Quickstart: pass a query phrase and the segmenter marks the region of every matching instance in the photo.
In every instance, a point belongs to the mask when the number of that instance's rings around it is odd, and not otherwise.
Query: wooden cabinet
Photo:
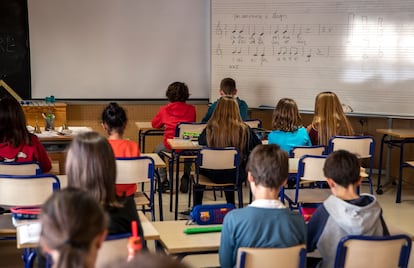
[[[23,105],[22,107],[26,117],[27,125],[36,126],[36,120],[38,120],[39,127],[45,127],[45,123],[41,113],[53,113],[55,116],[55,127],[57,129],[67,122],[67,116],[66,114],[67,106],[65,103],[61,103],[45,104],[47,103],[38,104],[34,103],[29,105]]]

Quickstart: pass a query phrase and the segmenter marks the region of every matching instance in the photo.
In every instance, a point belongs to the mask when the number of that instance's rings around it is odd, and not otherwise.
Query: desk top
[[[188,235],[183,232],[186,228],[195,227],[197,226],[193,225],[185,225],[186,221],[180,221],[157,221],[152,223],[155,228],[159,233],[161,243],[169,254],[188,253],[192,253],[210,251],[218,251],[220,243],[221,232],[206,233],[194,234]],[[208,225],[211,226],[221,226],[219,225]]]
[[[201,148],[197,141],[192,141],[189,139],[182,139],[176,138],[174,139],[167,139],[168,144],[170,145],[173,150],[196,150]]]
[[[30,220],[22,221],[21,225],[18,225],[17,228],[13,227],[11,217],[11,215],[3,215],[2,217],[6,216],[5,218],[9,220],[12,229],[6,234],[12,235],[16,235],[17,239],[17,248],[34,248],[38,246],[38,242],[40,234],[40,229],[35,229],[40,227],[38,226],[39,220]],[[149,221],[147,217],[140,211],[138,211],[138,215],[140,219],[142,226],[144,234],[144,240],[160,240],[160,235],[156,228],[151,224],[154,222]],[[31,242],[21,243],[21,241],[23,234],[26,239],[30,238]]]
[[[63,135],[61,132],[57,131],[44,131],[44,128],[41,128],[42,132],[40,133],[35,133],[35,134],[39,139],[42,142],[46,142],[50,141],[54,142],[59,141],[65,142],[69,142],[78,134],[82,132],[92,131],[92,128],[88,127],[69,127],[70,128],[68,129],[72,131],[70,135]]]
[[[146,156],[151,157],[154,161],[155,168],[159,168],[166,167],[166,166],[165,162],[161,159],[159,155],[155,153],[142,153],[141,156]]]
[[[140,131],[151,130],[158,130],[162,131],[165,129],[161,128],[154,128],[152,127],[152,123],[148,121],[149,122],[135,122],[135,124]]]
[[[381,134],[385,134],[395,138],[402,138],[400,139],[409,138],[414,138],[414,129],[376,129],[376,132]]]

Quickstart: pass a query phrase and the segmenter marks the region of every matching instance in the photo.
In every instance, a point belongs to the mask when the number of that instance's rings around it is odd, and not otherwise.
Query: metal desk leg
[[[176,183],[175,204],[175,214],[174,219],[177,220],[178,218],[178,206],[179,184],[179,166],[180,164],[179,155],[177,155],[176,166],[175,175]]]
[[[173,149],[171,156],[171,160],[169,162],[169,181],[170,199],[170,212],[172,212],[173,206],[173,179],[174,175],[173,174],[174,170],[174,166],[175,156],[176,158],[175,153]]]
[[[402,140],[400,146],[400,150],[399,169],[399,176],[397,188],[396,199],[396,203],[401,203],[402,185],[402,179],[404,162],[403,161],[405,140]]]
[[[387,135],[385,134],[384,134],[381,140],[380,153],[379,160],[378,173],[378,177],[376,193],[380,195],[383,194],[383,191],[381,183],[382,164],[383,156],[383,150],[385,139]],[[388,166],[387,168],[389,168]]]
[[[157,178],[158,189],[159,207],[159,217],[160,221],[163,221],[163,207],[162,198],[161,179],[159,174],[158,169],[155,169],[155,174]]]

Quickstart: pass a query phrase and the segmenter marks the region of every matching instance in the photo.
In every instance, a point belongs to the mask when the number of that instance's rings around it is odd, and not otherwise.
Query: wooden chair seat
[[[198,183],[199,185],[203,185],[209,187],[219,187],[234,186],[234,184],[230,183],[215,183],[211,181],[208,177],[201,175],[199,175],[199,179]]]

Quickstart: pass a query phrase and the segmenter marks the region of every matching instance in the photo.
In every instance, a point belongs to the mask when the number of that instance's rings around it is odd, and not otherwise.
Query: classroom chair
[[[128,240],[132,233],[125,233],[123,234],[118,234],[108,235],[105,240],[98,252],[98,257],[97,255],[95,266],[96,268],[105,267],[109,267],[108,264],[110,264],[117,260],[122,261],[126,261],[128,256],[128,250],[127,246],[128,244]]]
[[[38,174],[36,175],[0,175],[0,205],[9,206],[41,206],[53,192],[60,189],[60,182],[56,175],[48,174]]]
[[[414,168],[414,161],[406,161],[400,166],[400,170],[399,175],[397,187],[400,189],[398,191],[397,189],[396,203],[398,203],[398,200],[401,200],[402,185],[402,181],[403,173],[404,168]]]
[[[350,235],[343,238],[338,243],[334,267],[342,268],[365,267],[387,268],[392,267],[397,267],[406,268],[408,265],[411,249],[411,238],[406,235],[400,234],[401,235],[385,236],[366,236]]]
[[[178,171],[180,163],[183,163],[187,161],[195,162],[196,157],[196,153],[193,151],[185,150],[180,152],[175,151],[174,153],[170,152],[163,152],[163,155],[168,159],[169,177],[170,203],[170,212],[172,212],[173,201],[174,169],[174,165],[176,165],[176,174],[178,179]],[[198,141],[198,137],[206,127],[206,123],[194,122],[179,122],[176,127],[175,138],[184,139],[190,139],[194,141]],[[191,193],[190,191],[188,199],[188,205],[190,208],[191,198]],[[189,189],[191,190],[191,180],[189,180]],[[176,189],[177,193],[180,189]]]
[[[291,151],[289,153],[289,157],[292,158],[299,158],[305,155],[321,155],[325,154],[326,150],[326,147],[323,145],[315,145],[311,146],[297,146],[293,147]]]
[[[141,206],[143,212],[150,212],[152,215],[152,221],[156,220],[155,219],[155,214],[154,195],[155,191],[154,172],[154,160],[147,156],[142,156],[138,157],[120,157],[116,158],[117,173],[116,180],[116,184],[142,184],[141,190],[137,189],[134,199],[137,207]],[[149,191],[145,191],[145,184],[149,184]],[[160,218],[162,218],[161,211],[160,209]],[[161,202],[158,206],[162,206]]]
[[[369,161],[367,169],[368,169],[366,180],[362,181],[369,183],[370,193],[373,194],[372,181],[372,174],[374,158],[375,148],[375,141],[374,137],[370,136],[334,136],[330,138],[328,145],[328,154],[335,151],[340,150],[346,150],[350,152],[355,154],[359,159],[366,159]]]
[[[246,123],[250,128],[255,129],[261,129],[262,127],[262,121],[259,119],[247,119],[249,120],[245,120],[244,123]]]
[[[288,268],[306,268],[306,252],[305,245],[298,245],[294,246],[285,248],[248,248],[242,247],[238,249],[237,265],[235,266],[238,268],[254,268],[258,267],[265,268],[281,267]]]
[[[196,176],[194,180],[193,186],[194,196],[195,196],[196,191],[203,191],[210,190],[214,191],[217,189],[224,191],[234,191],[238,193],[238,206],[239,208],[243,207],[243,199],[242,186],[240,181],[239,183],[239,157],[240,159],[239,153],[237,149],[233,147],[219,148],[210,148],[206,147],[199,150],[197,155],[196,170]],[[209,178],[201,174],[200,173],[200,169],[218,170],[234,170],[234,179],[235,183],[216,183],[212,182]],[[197,189],[197,185],[205,186],[205,189]],[[195,203],[195,197],[194,200]]]
[[[0,162],[0,174],[9,175],[32,175],[41,174],[42,172],[41,168],[38,162]]]
[[[281,199],[283,203],[285,198],[288,202],[290,208],[298,208],[298,203],[321,203],[331,194],[330,189],[323,189],[316,187],[312,187],[312,182],[327,182],[323,172],[323,167],[326,159],[326,155],[315,156],[317,155],[303,155],[299,160],[297,173],[296,178],[295,189],[281,189]]]
[[[41,206],[50,196],[55,191],[60,190],[60,181],[55,175],[49,174],[38,174],[34,175],[0,175],[0,206],[14,207],[17,206]],[[25,267],[33,267],[34,258],[36,254],[34,249],[26,248],[23,252],[22,258],[24,262]],[[4,231],[0,226],[0,231],[1,235],[0,240],[8,240],[17,238],[15,230],[9,231],[8,228]],[[0,217],[10,218],[10,223],[12,214],[8,213],[0,215]]]

